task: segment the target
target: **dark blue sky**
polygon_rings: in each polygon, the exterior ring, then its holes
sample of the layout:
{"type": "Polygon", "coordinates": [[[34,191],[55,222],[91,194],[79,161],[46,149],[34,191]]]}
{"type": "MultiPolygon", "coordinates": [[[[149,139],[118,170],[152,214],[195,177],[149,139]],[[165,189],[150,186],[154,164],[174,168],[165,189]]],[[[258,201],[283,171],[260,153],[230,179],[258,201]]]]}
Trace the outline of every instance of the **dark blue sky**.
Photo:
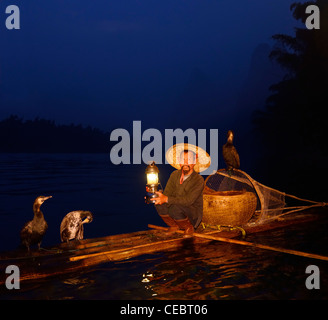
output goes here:
{"type": "Polygon", "coordinates": [[[28,120],[37,116],[54,120],[59,124],[80,123],[108,130],[119,127],[130,128],[133,120],[143,120],[143,129],[154,128],[222,128],[234,124],[242,112],[235,107],[238,97],[249,70],[252,54],[257,46],[262,43],[272,44],[270,37],[277,33],[292,34],[296,22],[292,17],[289,8],[293,0],[237,0],[233,1],[213,0],[167,0],[163,1],[141,0],[2,0],[0,4],[0,120],[14,113],[28,120]],[[5,8],[12,4],[18,5],[21,12],[21,30],[8,31],[5,27],[5,8]]]}

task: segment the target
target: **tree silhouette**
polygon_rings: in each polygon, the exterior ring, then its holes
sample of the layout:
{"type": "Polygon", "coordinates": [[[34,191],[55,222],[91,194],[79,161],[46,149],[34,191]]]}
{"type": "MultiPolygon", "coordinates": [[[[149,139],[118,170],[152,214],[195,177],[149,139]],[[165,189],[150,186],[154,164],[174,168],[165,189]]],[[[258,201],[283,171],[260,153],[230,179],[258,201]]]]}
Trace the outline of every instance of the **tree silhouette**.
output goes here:
{"type": "Polygon", "coordinates": [[[303,27],[295,28],[295,36],[279,34],[273,36],[276,45],[269,56],[278,62],[285,70],[286,74],[280,82],[270,87],[272,94],[267,98],[265,111],[256,111],[253,116],[253,123],[263,146],[263,173],[267,173],[267,179],[278,185],[285,187],[293,185],[295,189],[303,190],[309,188],[308,184],[309,180],[316,184],[322,183],[322,178],[327,177],[326,170],[326,165],[328,157],[327,128],[327,122],[326,111],[328,99],[328,43],[327,39],[328,29],[328,0],[318,0],[313,2],[295,3],[290,8],[295,19],[302,22],[303,27]],[[321,24],[320,29],[306,29],[305,22],[308,17],[305,9],[311,4],[317,5],[320,9],[320,16],[321,24]]]}
{"type": "Polygon", "coordinates": [[[98,129],[89,127],[84,128],[80,125],[56,125],[54,121],[37,118],[33,120],[24,121],[16,115],[13,115],[8,118],[0,121],[0,152],[12,152],[31,153],[35,152],[40,153],[105,153],[110,151],[110,144],[109,133],[105,133],[98,129]]]}

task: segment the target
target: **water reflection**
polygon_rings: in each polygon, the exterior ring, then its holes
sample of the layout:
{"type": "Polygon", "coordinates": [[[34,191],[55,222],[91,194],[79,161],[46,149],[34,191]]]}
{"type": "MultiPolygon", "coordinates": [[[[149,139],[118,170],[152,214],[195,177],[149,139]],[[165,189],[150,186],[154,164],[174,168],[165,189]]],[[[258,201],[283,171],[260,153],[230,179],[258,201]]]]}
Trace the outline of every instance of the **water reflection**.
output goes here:
{"type": "MultiPolygon", "coordinates": [[[[265,252],[257,249],[227,244],[210,243],[204,247],[204,245],[197,245],[180,252],[173,252],[167,253],[166,257],[152,268],[148,269],[146,273],[152,275],[147,280],[146,290],[151,290],[151,295],[157,299],[195,299],[199,300],[218,299],[324,299],[328,298],[327,286],[320,292],[311,292],[307,290],[304,283],[306,278],[305,269],[308,264],[313,263],[311,260],[272,252],[265,252]]],[[[327,263],[319,262],[321,273],[327,275],[328,269],[327,263]]],[[[322,280],[327,285],[327,277],[322,280]]]]}

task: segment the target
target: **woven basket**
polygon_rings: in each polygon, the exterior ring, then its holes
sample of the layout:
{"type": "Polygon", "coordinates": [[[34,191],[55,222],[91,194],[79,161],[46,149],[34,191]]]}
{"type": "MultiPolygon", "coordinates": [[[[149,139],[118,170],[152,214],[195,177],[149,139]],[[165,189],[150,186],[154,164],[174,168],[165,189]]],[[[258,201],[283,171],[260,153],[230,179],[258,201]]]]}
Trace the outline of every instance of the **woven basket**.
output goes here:
{"type": "Polygon", "coordinates": [[[255,212],[257,205],[257,198],[255,194],[251,192],[241,191],[233,191],[209,192],[206,189],[203,195],[203,217],[202,222],[211,225],[223,225],[240,226],[246,224],[251,218],[255,212]]]}

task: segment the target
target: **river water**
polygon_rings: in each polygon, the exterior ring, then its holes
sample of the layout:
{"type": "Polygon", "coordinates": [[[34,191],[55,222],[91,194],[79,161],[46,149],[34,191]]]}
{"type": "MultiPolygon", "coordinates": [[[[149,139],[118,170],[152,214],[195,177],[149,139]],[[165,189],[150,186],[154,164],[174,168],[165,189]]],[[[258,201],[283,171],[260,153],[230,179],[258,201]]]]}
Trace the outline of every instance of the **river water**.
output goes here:
{"type": "MultiPolygon", "coordinates": [[[[242,246],[213,242],[203,245],[188,244],[182,249],[148,255],[120,262],[104,263],[83,272],[61,276],[45,280],[22,283],[20,290],[9,290],[4,287],[0,288],[0,299],[130,299],[135,300],[146,299],[205,300],[278,299],[328,299],[328,262],[294,256],[242,246]],[[305,272],[308,265],[316,265],[320,272],[320,289],[307,289],[305,282],[310,275],[305,272]]],[[[85,238],[89,238],[145,230],[148,223],[164,225],[151,205],[146,205],[143,200],[145,186],[144,165],[114,166],[110,163],[109,154],[0,154],[0,251],[15,249],[19,244],[19,232],[24,223],[33,217],[32,205],[35,198],[40,195],[53,195],[42,206],[42,210],[48,223],[49,228],[43,242],[42,247],[50,246],[59,243],[59,226],[62,219],[69,211],[80,209],[93,211],[94,217],[93,223],[85,225],[85,238]]],[[[318,215],[319,219],[313,222],[246,236],[248,241],[304,251],[328,256],[328,211],[323,208],[310,212],[318,215]]],[[[165,185],[171,169],[160,165],[161,182],[165,185]]]]}

